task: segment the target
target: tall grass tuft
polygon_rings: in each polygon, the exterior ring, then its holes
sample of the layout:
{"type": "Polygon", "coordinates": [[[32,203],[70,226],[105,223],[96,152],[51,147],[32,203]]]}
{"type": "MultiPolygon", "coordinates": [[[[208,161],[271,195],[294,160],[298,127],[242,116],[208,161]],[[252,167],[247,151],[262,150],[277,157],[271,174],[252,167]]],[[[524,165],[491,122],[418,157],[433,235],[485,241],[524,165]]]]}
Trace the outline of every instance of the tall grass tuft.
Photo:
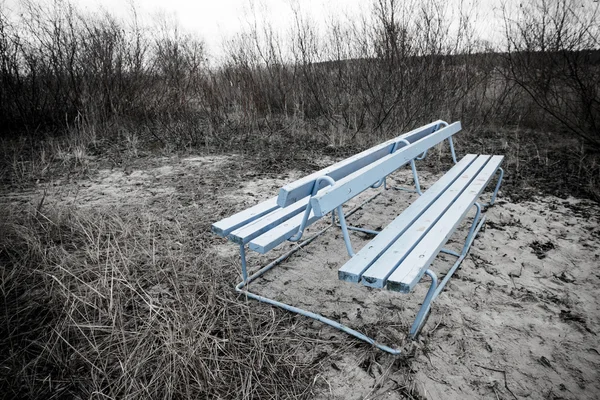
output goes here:
{"type": "Polygon", "coordinates": [[[209,239],[190,227],[208,223],[202,219],[186,226],[145,213],[96,212],[67,210],[47,212],[43,208],[18,215],[3,214],[0,243],[0,259],[3,265],[0,281],[1,301],[0,378],[3,393],[15,398],[101,397],[106,398],[311,398],[316,368],[304,354],[304,344],[311,339],[295,340],[293,316],[253,306],[237,299],[229,283],[236,281],[235,268],[211,253],[209,239]]]}

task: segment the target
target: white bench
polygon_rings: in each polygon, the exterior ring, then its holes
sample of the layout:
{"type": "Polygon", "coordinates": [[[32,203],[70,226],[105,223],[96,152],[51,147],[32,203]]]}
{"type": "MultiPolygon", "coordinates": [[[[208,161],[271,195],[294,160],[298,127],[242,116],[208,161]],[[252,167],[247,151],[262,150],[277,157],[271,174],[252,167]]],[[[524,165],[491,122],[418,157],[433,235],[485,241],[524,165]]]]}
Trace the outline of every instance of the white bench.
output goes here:
{"type": "MultiPolygon", "coordinates": [[[[437,279],[428,267],[452,232],[475,203],[478,212],[463,252],[465,254],[476,232],[483,222],[475,227],[481,208],[475,201],[496,172],[501,172],[491,203],[500,187],[502,171],[499,167],[502,157],[478,156],[470,155],[464,158],[368,244],[355,255],[350,242],[349,231],[342,208],[344,204],[369,188],[381,186],[388,175],[406,164],[411,165],[417,191],[421,194],[414,160],[424,156],[428,149],[448,139],[454,163],[456,158],[451,137],[461,129],[459,121],[450,125],[442,121],[436,121],[349,158],[283,187],[278,196],[213,224],[212,231],[239,244],[242,268],[242,282],[236,286],[237,290],[252,298],[319,320],[394,354],[399,351],[380,344],[360,333],[322,316],[248,292],[247,285],[286,258],[291,252],[279,258],[250,276],[247,275],[246,248],[264,254],[285,241],[300,241],[305,228],[327,214],[337,212],[350,260],[338,272],[341,279],[405,292],[410,291],[426,272],[434,282],[411,330],[413,336],[417,333],[431,302],[448,279],[437,287],[437,279]],[[417,229],[419,235],[408,235],[417,229]],[[423,248],[429,252],[420,253],[423,248]],[[414,264],[415,256],[419,262],[414,264]]],[[[326,229],[300,244],[294,251],[310,242],[326,229]]],[[[459,259],[453,268],[457,268],[464,255],[454,253],[459,259]]]]}

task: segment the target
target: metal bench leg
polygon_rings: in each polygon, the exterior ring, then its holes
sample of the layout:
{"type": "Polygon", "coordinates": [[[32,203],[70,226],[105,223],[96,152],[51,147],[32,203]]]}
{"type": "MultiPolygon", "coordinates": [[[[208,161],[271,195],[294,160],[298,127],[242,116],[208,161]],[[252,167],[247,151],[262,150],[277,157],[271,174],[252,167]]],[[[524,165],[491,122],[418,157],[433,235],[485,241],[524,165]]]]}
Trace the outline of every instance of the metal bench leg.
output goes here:
{"type": "Polygon", "coordinates": [[[434,295],[434,299],[439,295],[444,288],[447,283],[458,268],[468,253],[468,251],[472,245],[475,237],[485,222],[486,216],[481,217],[481,205],[478,203],[473,204],[476,208],[476,213],[468,235],[460,255],[455,253],[458,257],[458,259],[443,279],[436,290],[434,295]]]}
{"type": "Polygon", "coordinates": [[[482,227],[485,221],[485,216],[481,217],[481,205],[475,202],[476,213],[461,253],[459,254],[450,250],[443,249],[440,251],[458,257],[458,259],[439,284],[436,275],[429,269],[425,273],[432,278],[432,283],[424,301],[410,330],[410,336],[414,339],[419,332],[432,303],[443,290],[446,285],[467,255],[476,235],[482,227]]]}
{"type": "Polygon", "coordinates": [[[500,167],[496,170],[496,174],[498,174],[498,179],[493,194],[492,194],[490,202],[482,204],[486,207],[491,207],[495,203],[497,195],[501,185],[503,179],[504,173],[504,169],[500,167]]]}
{"type": "Polygon", "coordinates": [[[448,139],[450,149],[452,157],[454,164],[457,164],[457,160],[454,147],[453,142],[452,136],[449,136],[448,139]]]}
{"type": "MultiPolygon", "coordinates": [[[[243,294],[248,297],[310,318],[314,319],[340,330],[391,354],[396,355],[400,354],[401,350],[392,348],[378,343],[374,339],[335,321],[318,314],[305,310],[271,299],[250,292],[247,287],[250,283],[258,278],[271,269],[285,260],[292,254],[311,242],[323,233],[333,225],[331,225],[321,230],[311,237],[300,243],[294,248],[274,261],[262,268],[252,275],[246,278],[235,287],[236,291],[243,294]]],[[[244,255],[242,267],[245,271],[245,255],[244,255]]],[[[244,254],[244,250],[242,245],[240,253],[244,254]]]]}
{"type": "Polygon", "coordinates": [[[345,219],[342,207],[342,205],[341,205],[337,207],[338,217],[342,231],[347,251],[349,256],[353,257],[355,253],[353,252],[352,245],[350,239],[347,225],[345,219]]]}
{"type": "Polygon", "coordinates": [[[410,336],[414,339],[417,335],[421,328],[426,316],[429,311],[431,306],[431,302],[435,299],[435,293],[438,286],[438,279],[435,273],[429,269],[424,273],[431,277],[432,281],[430,287],[413,323],[410,330],[410,336]]]}
{"type": "Polygon", "coordinates": [[[247,270],[247,266],[245,250],[245,246],[244,244],[240,244],[240,251],[241,265],[243,282],[246,282],[248,278],[247,270]]]}
{"type": "MultiPolygon", "coordinates": [[[[415,189],[412,189],[400,187],[389,187],[392,189],[419,193],[417,194],[422,195],[415,164],[414,159],[410,162],[413,175],[415,185],[415,189]]],[[[387,176],[386,176],[380,180],[372,185],[371,188],[376,188],[380,187],[383,182],[384,190],[388,190],[387,181],[387,176]]],[[[402,139],[395,143],[391,150],[390,154],[393,154],[398,148],[398,144],[402,143],[408,146],[408,145],[412,144],[408,140],[402,139]]],[[[427,152],[427,150],[419,157],[417,157],[418,161],[424,158],[427,152]]]]}
{"type": "MultiPolygon", "coordinates": [[[[422,193],[418,176],[414,159],[410,161],[410,163],[414,181],[415,187],[415,189],[411,189],[402,187],[390,187],[390,189],[401,191],[414,192],[420,195],[422,195],[422,193]]],[[[384,189],[388,189],[385,179],[384,182],[384,189]]]]}
{"type": "Polygon", "coordinates": [[[496,171],[500,173],[499,174],[498,181],[493,194],[491,200],[489,204],[490,206],[494,204],[496,199],[497,194],[501,185],[504,173],[504,171],[501,167],[496,171]]]}
{"type": "Polygon", "coordinates": [[[417,173],[415,162],[414,160],[411,160],[411,168],[412,170],[415,187],[416,192],[420,195],[422,195],[419,180],[417,173]]]}
{"type": "MultiPolygon", "coordinates": [[[[348,213],[344,215],[345,218],[349,217],[368,203],[374,199],[382,193],[380,192],[366,200],[361,204],[348,213]]],[[[346,224],[346,229],[376,235],[380,233],[380,231],[371,230],[352,226],[346,224]]],[[[332,225],[336,225],[338,227],[342,228],[341,224],[335,222],[335,209],[331,211],[332,219],[332,225]]],[[[339,215],[339,210],[338,213],[339,215]]]]}

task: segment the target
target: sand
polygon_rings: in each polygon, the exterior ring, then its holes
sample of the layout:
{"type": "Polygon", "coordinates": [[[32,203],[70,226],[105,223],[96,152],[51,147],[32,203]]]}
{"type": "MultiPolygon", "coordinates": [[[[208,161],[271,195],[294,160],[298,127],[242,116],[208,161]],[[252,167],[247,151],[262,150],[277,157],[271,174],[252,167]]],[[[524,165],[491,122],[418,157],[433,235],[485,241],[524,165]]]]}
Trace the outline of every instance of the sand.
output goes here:
{"type": "MultiPolygon", "coordinates": [[[[382,343],[402,348],[405,352],[399,360],[376,350],[366,351],[367,345],[358,345],[332,355],[331,369],[321,377],[326,383],[323,398],[355,399],[370,398],[401,398],[411,388],[427,399],[531,398],[600,399],[600,341],[597,335],[600,330],[600,257],[600,209],[596,203],[577,199],[540,196],[526,202],[514,203],[501,193],[496,205],[486,211],[487,221],[462,265],[435,303],[419,338],[414,342],[407,338],[407,333],[429,284],[422,282],[413,293],[406,295],[338,281],[336,272],[348,258],[340,229],[331,229],[251,287],[255,292],[326,316],[373,336],[382,343]],[[408,381],[401,371],[402,362],[409,362],[412,373],[408,381]]],[[[380,195],[347,220],[354,226],[376,229],[384,227],[416,198],[416,194],[400,191],[379,189],[380,195]]],[[[335,337],[341,341],[353,342],[352,338],[314,321],[311,326],[323,340],[335,337]]],[[[473,211],[450,240],[447,247],[458,251],[465,239],[473,215],[473,211]]],[[[444,276],[455,259],[440,255],[431,267],[439,276],[444,276]]],[[[394,175],[391,183],[397,186],[411,186],[410,172],[403,171],[394,175]]],[[[355,252],[370,241],[369,235],[352,233],[352,242],[355,252]]],[[[425,188],[438,177],[422,172],[425,188]]],[[[363,195],[351,202],[349,209],[367,197],[363,195]]],[[[268,258],[256,256],[255,264],[265,263],[268,258]]],[[[306,348],[314,354],[323,349],[306,348]]],[[[293,244],[284,244],[281,248],[290,249],[293,244]]],[[[318,223],[313,230],[326,225],[318,223]]]]}
{"type": "MultiPolygon", "coordinates": [[[[487,223],[476,239],[469,255],[434,305],[420,336],[415,342],[407,338],[408,329],[429,285],[424,282],[408,295],[337,281],[337,271],[348,258],[339,228],[333,228],[252,285],[250,290],[324,315],[373,336],[383,343],[403,349],[403,355],[394,357],[318,322],[298,317],[298,331],[315,339],[306,344],[306,357],[320,361],[324,370],[315,378],[324,399],[399,399],[415,393],[427,399],[509,399],[513,398],[589,399],[600,398],[600,309],[600,242],[599,205],[590,201],[541,196],[522,202],[513,202],[501,191],[497,204],[486,211],[487,223]]],[[[280,186],[307,174],[291,170],[265,176],[226,167],[241,160],[234,156],[199,156],[195,157],[155,159],[151,164],[128,170],[100,170],[87,179],[66,182],[54,181],[27,193],[4,195],[0,201],[14,205],[29,202],[36,204],[44,198],[45,204],[79,208],[150,207],[161,213],[173,206],[182,212],[211,212],[217,220],[275,195],[280,186]]],[[[381,194],[349,219],[350,224],[376,230],[384,227],[413,201],[418,195],[402,191],[377,189],[368,192],[381,194]]],[[[215,237],[212,254],[220,263],[239,271],[238,247],[215,237]]],[[[249,263],[255,269],[295,246],[287,243],[265,256],[250,254],[249,263]]],[[[472,212],[450,241],[448,247],[457,250],[464,239],[472,217],[472,212]]],[[[396,186],[411,186],[411,175],[407,169],[392,175],[390,183],[396,186]]],[[[432,267],[440,277],[450,268],[452,257],[437,257],[432,267]]],[[[352,233],[355,252],[370,241],[369,235],[352,233]]],[[[439,176],[421,172],[422,184],[427,188],[439,176]]],[[[325,226],[328,221],[321,221],[309,229],[307,235],[325,226]]],[[[368,196],[364,193],[349,204],[350,209],[368,196]]],[[[255,307],[270,307],[254,302],[255,307]]]]}

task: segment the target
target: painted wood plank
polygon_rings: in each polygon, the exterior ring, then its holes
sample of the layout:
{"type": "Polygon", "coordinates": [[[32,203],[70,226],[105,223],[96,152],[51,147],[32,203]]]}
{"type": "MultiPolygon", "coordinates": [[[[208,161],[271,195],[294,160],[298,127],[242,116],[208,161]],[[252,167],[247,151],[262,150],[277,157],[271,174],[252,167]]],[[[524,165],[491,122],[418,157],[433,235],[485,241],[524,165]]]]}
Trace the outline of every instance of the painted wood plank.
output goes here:
{"type": "Polygon", "coordinates": [[[339,269],[338,274],[339,279],[350,282],[358,282],[364,271],[384,253],[425,210],[463,173],[476,158],[476,155],[470,154],[464,157],[445,174],[386,227],[381,232],[359,251],[339,269]]]}
{"type": "Polygon", "coordinates": [[[491,180],[502,161],[503,156],[493,156],[462,194],[432,228],[425,237],[409,254],[389,277],[387,283],[387,289],[408,293],[419,282],[426,270],[469,211],[477,199],[491,180]]]}
{"type": "MultiPolygon", "coordinates": [[[[249,242],[249,248],[263,255],[288,239],[295,235],[298,231],[305,213],[301,213],[266,232],[249,242]]],[[[311,210],[306,226],[309,226],[321,218],[316,216],[311,210]]]]}
{"type": "Polygon", "coordinates": [[[235,230],[228,235],[228,238],[232,241],[239,244],[245,244],[264,233],[277,226],[283,222],[299,214],[304,212],[311,196],[307,196],[299,201],[285,208],[279,208],[265,215],[258,219],[235,230]]]}
{"type": "Polygon", "coordinates": [[[364,285],[379,288],[383,288],[386,280],[418,244],[428,233],[436,223],[452,205],[455,201],[484,167],[491,156],[479,156],[439,197],[395,242],[364,272],[361,281],[364,285]]]}
{"type": "MultiPolygon", "coordinates": [[[[278,203],[281,207],[285,207],[311,194],[316,179],[323,176],[329,176],[336,181],[358,170],[387,155],[391,152],[393,145],[400,140],[405,139],[411,143],[424,137],[437,130],[444,121],[438,120],[392,139],[364,151],[360,153],[307,176],[289,184],[280,189],[278,199],[278,203]]],[[[319,189],[327,185],[324,181],[319,189]]],[[[405,146],[405,144],[401,144],[398,146],[405,146]]]]}
{"type": "Polygon", "coordinates": [[[277,204],[277,196],[247,209],[212,224],[211,230],[218,235],[224,237],[228,236],[233,231],[279,208],[277,204]]]}
{"type": "Polygon", "coordinates": [[[332,186],[326,188],[311,199],[311,203],[316,216],[322,216],[359,194],[371,186],[375,182],[395,171],[395,170],[408,163],[426,150],[446,139],[460,130],[461,126],[460,122],[456,122],[431,134],[397,151],[382,158],[359,170],[352,173],[338,181],[332,186]]]}

